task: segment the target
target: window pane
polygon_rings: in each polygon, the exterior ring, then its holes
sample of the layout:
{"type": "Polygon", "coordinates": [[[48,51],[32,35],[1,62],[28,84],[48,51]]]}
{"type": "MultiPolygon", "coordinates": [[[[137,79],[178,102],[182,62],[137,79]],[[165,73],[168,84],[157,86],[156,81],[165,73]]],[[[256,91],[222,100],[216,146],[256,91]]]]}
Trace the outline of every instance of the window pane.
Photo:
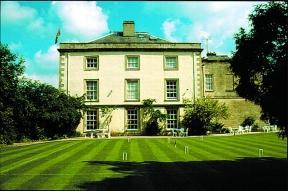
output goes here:
{"type": "Polygon", "coordinates": [[[168,129],[173,128],[178,128],[178,123],[177,119],[178,121],[177,114],[177,109],[167,109],[167,115],[166,124],[168,129]]]}
{"type": "Polygon", "coordinates": [[[172,69],[176,69],[177,67],[177,58],[175,57],[166,57],[165,68],[172,69]]]}
{"type": "Polygon", "coordinates": [[[213,75],[211,74],[205,74],[205,89],[209,91],[212,91],[213,89],[213,75]]]}
{"type": "Polygon", "coordinates": [[[97,81],[86,81],[86,96],[88,97],[85,97],[89,100],[97,100],[97,81]]]}
{"type": "Polygon", "coordinates": [[[98,114],[96,110],[90,110],[92,111],[87,111],[86,114],[86,129],[88,130],[97,129],[97,114],[98,114]]]}
{"type": "Polygon", "coordinates": [[[175,80],[167,80],[166,83],[166,98],[169,99],[177,99],[177,81],[175,80]]]}
{"type": "Polygon", "coordinates": [[[94,69],[98,67],[98,58],[87,58],[86,61],[86,65],[87,63],[86,67],[91,69],[92,67],[94,69]]]}
{"type": "Polygon", "coordinates": [[[138,90],[139,89],[138,85],[138,81],[127,81],[127,99],[130,100],[137,100],[139,99],[138,90]]]}
{"type": "Polygon", "coordinates": [[[138,68],[139,66],[139,61],[138,57],[129,57],[131,56],[127,57],[127,68],[138,68]]]}
{"type": "Polygon", "coordinates": [[[127,121],[128,127],[126,128],[131,129],[138,129],[138,122],[139,116],[138,116],[139,114],[138,109],[128,109],[127,112],[127,121]]]}

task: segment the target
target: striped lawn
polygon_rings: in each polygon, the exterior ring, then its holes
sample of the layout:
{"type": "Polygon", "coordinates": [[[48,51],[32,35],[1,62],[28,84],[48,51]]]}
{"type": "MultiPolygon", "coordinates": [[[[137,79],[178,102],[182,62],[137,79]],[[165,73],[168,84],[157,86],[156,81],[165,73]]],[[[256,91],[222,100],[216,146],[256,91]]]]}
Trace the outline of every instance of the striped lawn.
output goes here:
{"type": "Polygon", "coordinates": [[[132,138],[130,142],[124,138],[114,139],[90,139],[61,141],[30,145],[22,146],[2,147],[0,155],[0,189],[14,189],[37,190],[42,189],[73,190],[169,190],[283,190],[287,189],[286,179],[287,175],[287,139],[283,140],[272,133],[232,136],[210,136],[183,138],[159,138],[132,138]],[[128,152],[128,161],[122,161],[122,152],[128,152]],[[264,157],[259,157],[259,149],[263,149],[264,157]],[[184,146],[189,146],[189,152],[184,154],[184,146]]]}

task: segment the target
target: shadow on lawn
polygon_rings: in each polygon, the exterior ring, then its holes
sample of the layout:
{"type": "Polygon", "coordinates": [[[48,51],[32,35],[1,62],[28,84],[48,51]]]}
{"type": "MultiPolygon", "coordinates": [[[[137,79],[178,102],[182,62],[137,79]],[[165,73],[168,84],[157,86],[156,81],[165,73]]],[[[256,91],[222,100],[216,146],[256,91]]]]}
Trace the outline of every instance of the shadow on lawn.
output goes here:
{"type": "Polygon", "coordinates": [[[276,191],[287,190],[287,182],[288,174],[287,170],[288,164],[286,159],[268,158],[244,158],[233,161],[199,161],[177,162],[158,162],[154,161],[140,162],[94,161],[85,161],[95,167],[105,165],[109,167],[112,172],[121,173],[121,177],[114,175],[114,177],[106,177],[101,181],[95,181],[85,182],[78,186],[78,188],[88,190],[131,190],[135,191],[146,190],[161,190],[165,191],[170,190],[202,190],[221,190],[219,191],[227,190],[236,191],[234,190],[248,191],[246,190],[276,191]]]}

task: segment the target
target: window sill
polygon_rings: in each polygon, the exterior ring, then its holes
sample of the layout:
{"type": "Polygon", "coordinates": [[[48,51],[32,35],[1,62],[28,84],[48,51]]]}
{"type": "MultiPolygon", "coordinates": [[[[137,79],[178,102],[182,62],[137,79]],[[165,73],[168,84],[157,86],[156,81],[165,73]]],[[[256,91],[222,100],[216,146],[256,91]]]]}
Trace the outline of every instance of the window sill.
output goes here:
{"type": "Polygon", "coordinates": [[[178,68],[164,68],[164,71],[178,71],[178,68]]]}
{"type": "Polygon", "coordinates": [[[136,99],[138,100],[124,100],[124,102],[140,102],[140,99],[136,99]]]}
{"type": "Polygon", "coordinates": [[[166,99],[163,101],[168,102],[177,102],[181,100],[177,99],[166,99]]]}
{"type": "Polygon", "coordinates": [[[126,68],[126,71],[139,71],[141,69],[139,68],[126,68]]]}
{"type": "Polygon", "coordinates": [[[89,68],[85,68],[84,71],[98,71],[100,69],[97,68],[93,69],[95,68],[87,69],[89,68]]]}
{"type": "Polygon", "coordinates": [[[214,90],[205,90],[205,92],[214,92],[214,90]]]}

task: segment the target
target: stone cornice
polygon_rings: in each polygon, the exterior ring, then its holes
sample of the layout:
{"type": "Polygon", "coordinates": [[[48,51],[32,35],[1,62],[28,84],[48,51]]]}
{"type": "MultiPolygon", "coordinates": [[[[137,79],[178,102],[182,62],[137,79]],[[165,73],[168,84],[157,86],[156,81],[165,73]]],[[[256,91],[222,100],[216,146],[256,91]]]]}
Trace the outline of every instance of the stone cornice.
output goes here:
{"type": "Polygon", "coordinates": [[[191,52],[196,51],[200,52],[203,50],[200,43],[60,43],[60,46],[58,50],[60,52],[75,52],[98,51],[161,51],[159,50],[164,51],[162,50],[169,51],[189,51],[191,52]]]}

